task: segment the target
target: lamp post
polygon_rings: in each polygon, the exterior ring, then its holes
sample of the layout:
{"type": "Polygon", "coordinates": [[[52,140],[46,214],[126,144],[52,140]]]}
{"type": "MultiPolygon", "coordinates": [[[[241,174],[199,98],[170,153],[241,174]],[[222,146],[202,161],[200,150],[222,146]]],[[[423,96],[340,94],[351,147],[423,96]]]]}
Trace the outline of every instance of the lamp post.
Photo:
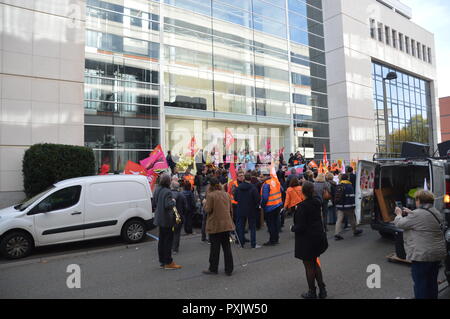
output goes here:
{"type": "Polygon", "coordinates": [[[302,138],[302,142],[304,150],[304,156],[303,154],[304,160],[306,160],[306,149],[304,141],[304,137],[306,133],[307,134],[309,132],[305,131],[304,130],[302,138]]]}
{"type": "Polygon", "coordinates": [[[389,81],[397,79],[397,74],[394,72],[389,72],[386,77],[385,79],[384,77],[382,81],[383,85],[383,93],[384,111],[385,131],[385,133],[386,153],[389,154],[390,150],[390,145],[389,128],[388,115],[387,98],[386,81],[389,81]]]}

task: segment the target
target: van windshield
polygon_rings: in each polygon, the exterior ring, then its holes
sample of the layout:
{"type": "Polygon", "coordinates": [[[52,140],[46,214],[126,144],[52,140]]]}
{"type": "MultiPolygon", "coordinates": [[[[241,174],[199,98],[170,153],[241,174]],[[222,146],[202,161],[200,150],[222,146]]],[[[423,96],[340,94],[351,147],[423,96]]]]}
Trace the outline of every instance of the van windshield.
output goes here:
{"type": "Polygon", "coordinates": [[[13,207],[17,210],[23,211],[39,199],[55,188],[55,186],[51,186],[51,187],[40,193],[34,196],[20,204],[13,207]]]}

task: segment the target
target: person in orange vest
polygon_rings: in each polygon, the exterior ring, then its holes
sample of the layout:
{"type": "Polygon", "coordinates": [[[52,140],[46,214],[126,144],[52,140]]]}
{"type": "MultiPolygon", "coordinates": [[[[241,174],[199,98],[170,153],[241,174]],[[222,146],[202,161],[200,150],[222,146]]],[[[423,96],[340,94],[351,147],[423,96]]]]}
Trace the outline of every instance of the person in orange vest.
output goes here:
{"type": "Polygon", "coordinates": [[[284,204],[284,208],[290,213],[287,214],[292,215],[294,213],[296,206],[304,200],[303,192],[302,191],[302,187],[297,177],[295,177],[291,179],[289,186],[286,193],[286,199],[284,204]]]}
{"type": "Polygon", "coordinates": [[[264,215],[270,236],[270,240],[262,245],[266,246],[271,246],[275,245],[279,243],[280,215],[280,211],[283,205],[282,201],[281,186],[277,178],[272,176],[268,176],[265,180],[263,185],[261,189],[261,206],[264,211],[264,215]]]}
{"type": "Polygon", "coordinates": [[[237,206],[238,202],[236,201],[234,197],[235,191],[239,185],[243,182],[244,182],[244,173],[243,171],[239,171],[237,176],[237,180],[233,180],[228,183],[227,187],[227,191],[230,197],[231,203],[232,203],[233,219],[234,224],[236,225],[237,221],[237,206]]]}
{"type": "Polygon", "coordinates": [[[183,179],[186,181],[188,181],[191,185],[192,189],[194,189],[195,179],[195,178],[191,173],[191,171],[188,167],[188,170],[187,168],[183,179]]]}

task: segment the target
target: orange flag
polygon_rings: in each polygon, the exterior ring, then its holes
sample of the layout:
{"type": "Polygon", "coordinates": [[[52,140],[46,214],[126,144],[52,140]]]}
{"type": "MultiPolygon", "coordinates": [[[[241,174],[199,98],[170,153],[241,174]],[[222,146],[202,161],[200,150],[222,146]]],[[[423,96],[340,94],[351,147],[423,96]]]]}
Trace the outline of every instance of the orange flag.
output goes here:
{"type": "Polygon", "coordinates": [[[318,167],[317,163],[313,160],[309,162],[309,165],[313,168],[318,168],[318,167]]]}

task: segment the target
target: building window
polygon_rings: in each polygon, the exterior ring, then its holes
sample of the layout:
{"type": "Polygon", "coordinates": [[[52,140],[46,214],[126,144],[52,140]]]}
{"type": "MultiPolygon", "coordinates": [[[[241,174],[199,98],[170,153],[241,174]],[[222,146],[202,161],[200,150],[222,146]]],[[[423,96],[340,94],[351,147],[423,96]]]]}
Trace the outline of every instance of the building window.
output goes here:
{"type": "Polygon", "coordinates": [[[380,42],[384,42],[383,39],[383,25],[382,23],[378,23],[378,39],[380,42]]]}
{"type": "Polygon", "coordinates": [[[418,41],[417,43],[417,57],[420,59],[422,59],[421,51],[422,53],[421,46],[421,45],[418,41]]]}
{"type": "Polygon", "coordinates": [[[398,42],[397,35],[397,31],[393,30],[392,31],[392,44],[394,48],[397,48],[397,40],[398,42]]]}
{"type": "Polygon", "coordinates": [[[406,53],[409,54],[410,54],[410,41],[409,37],[405,36],[405,43],[406,53]]]}
{"type": "Polygon", "coordinates": [[[374,19],[370,19],[370,34],[372,39],[375,39],[376,37],[375,22],[375,20],[374,19]]]}
{"type": "Polygon", "coordinates": [[[428,62],[431,63],[432,63],[432,57],[431,48],[428,48],[428,62]]]}
{"type": "Polygon", "coordinates": [[[411,52],[412,56],[414,56],[415,58],[416,54],[416,42],[415,40],[411,40],[411,52]]]}
{"type": "Polygon", "coordinates": [[[404,51],[404,35],[401,33],[399,33],[399,49],[402,51],[404,51]]]}
{"type": "Polygon", "coordinates": [[[390,28],[387,26],[385,26],[385,37],[386,43],[387,45],[391,45],[390,36],[390,28]]]}
{"type": "Polygon", "coordinates": [[[427,61],[427,53],[426,46],[424,45],[422,45],[422,55],[423,61],[427,61]]]}

